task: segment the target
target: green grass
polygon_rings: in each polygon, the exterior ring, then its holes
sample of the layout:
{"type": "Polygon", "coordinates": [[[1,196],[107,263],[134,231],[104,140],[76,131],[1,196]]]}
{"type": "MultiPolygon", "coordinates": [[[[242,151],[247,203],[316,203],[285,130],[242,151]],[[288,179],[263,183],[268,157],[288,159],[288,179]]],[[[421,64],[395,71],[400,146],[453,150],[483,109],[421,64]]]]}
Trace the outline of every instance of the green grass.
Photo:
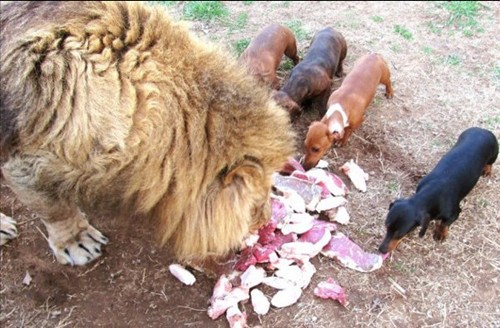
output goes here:
{"type": "Polygon", "coordinates": [[[482,5],[477,1],[447,1],[441,3],[440,6],[448,11],[450,15],[446,23],[447,26],[453,26],[462,31],[465,36],[470,37],[477,33],[485,30],[479,26],[479,23],[476,19],[480,10],[482,5]]]}
{"type": "Polygon", "coordinates": [[[399,190],[399,183],[395,181],[390,181],[387,185],[387,187],[390,193],[393,194],[397,194],[399,190]]]}
{"type": "Polygon", "coordinates": [[[243,1],[243,4],[246,5],[250,5],[254,3],[256,1],[243,1]]]}
{"type": "Polygon", "coordinates": [[[400,45],[398,44],[393,44],[395,45],[391,45],[390,48],[393,52],[398,53],[400,53],[402,49],[400,45]]]}
{"type": "Polygon", "coordinates": [[[243,13],[239,13],[234,23],[231,27],[231,29],[243,29],[246,25],[248,22],[249,14],[245,12],[241,12],[243,13]]]}
{"type": "Polygon", "coordinates": [[[450,54],[452,55],[449,55],[444,58],[444,62],[449,65],[453,66],[457,66],[461,64],[461,60],[459,55],[454,54],[450,54]]]}
{"type": "Polygon", "coordinates": [[[424,46],[422,49],[422,52],[427,55],[432,55],[434,53],[434,49],[428,46],[424,46]]]}
{"type": "Polygon", "coordinates": [[[498,83],[500,83],[500,66],[496,65],[495,66],[493,69],[493,79],[492,77],[493,82],[498,83]]]}
{"type": "Polygon", "coordinates": [[[500,115],[494,115],[496,116],[488,117],[484,122],[488,127],[488,128],[492,129],[499,128],[500,126],[500,115]]]}
{"type": "Polygon", "coordinates": [[[372,20],[378,23],[383,22],[383,18],[379,16],[372,16],[372,18],[371,16],[372,20]]]}
{"type": "Polygon", "coordinates": [[[224,4],[220,1],[192,1],[184,3],[183,11],[183,15],[185,19],[199,20],[213,20],[217,18],[222,18],[227,17],[229,13],[227,9],[224,4]]]}
{"type": "Polygon", "coordinates": [[[310,34],[304,29],[301,21],[297,20],[293,20],[293,21],[286,22],[284,25],[291,29],[293,32],[295,36],[298,41],[306,39],[310,37],[310,34]]]}
{"type": "Polygon", "coordinates": [[[411,40],[413,37],[412,33],[408,29],[403,26],[399,25],[394,25],[394,32],[400,35],[405,39],[407,40],[411,40]]]}
{"type": "Polygon", "coordinates": [[[238,58],[242,53],[246,48],[247,48],[251,41],[249,38],[244,38],[246,39],[241,39],[235,42],[234,41],[233,48],[238,58]]]}
{"type": "Polygon", "coordinates": [[[293,67],[293,61],[287,57],[284,57],[281,62],[279,67],[278,70],[283,71],[290,71],[293,67]]]}

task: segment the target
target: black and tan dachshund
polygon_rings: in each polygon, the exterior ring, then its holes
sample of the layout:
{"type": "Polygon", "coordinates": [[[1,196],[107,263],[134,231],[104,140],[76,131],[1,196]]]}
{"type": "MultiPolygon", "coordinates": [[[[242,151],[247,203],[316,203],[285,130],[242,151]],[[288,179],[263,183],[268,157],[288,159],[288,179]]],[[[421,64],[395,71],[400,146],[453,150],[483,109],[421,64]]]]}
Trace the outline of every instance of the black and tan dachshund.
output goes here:
{"type": "Polygon", "coordinates": [[[387,230],[386,235],[379,248],[380,253],[387,253],[393,251],[404,236],[420,226],[419,237],[423,237],[431,220],[440,220],[436,224],[433,237],[437,241],[444,241],[447,236],[449,227],[458,217],[461,210],[459,205],[461,201],[475,186],[481,175],[490,175],[492,171],[492,165],[497,158],[499,150],[498,140],[492,132],[478,127],[473,127],[462,132],[453,148],[441,159],[433,170],[419,182],[415,193],[412,197],[405,199],[399,199],[390,204],[389,210],[385,223],[387,230]]]}

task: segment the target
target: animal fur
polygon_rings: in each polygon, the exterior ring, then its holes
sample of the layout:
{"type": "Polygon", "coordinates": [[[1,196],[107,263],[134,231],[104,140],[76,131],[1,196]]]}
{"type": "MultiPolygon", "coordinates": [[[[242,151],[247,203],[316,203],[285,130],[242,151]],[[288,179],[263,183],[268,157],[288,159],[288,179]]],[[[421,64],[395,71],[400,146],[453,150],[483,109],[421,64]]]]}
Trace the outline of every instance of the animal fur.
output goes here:
{"type": "Polygon", "coordinates": [[[300,60],[297,54],[297,48],[295,36],[289,28],[276,23],[271,23],[262,29],[245,50],[240,57],[238,62],[246,66],[252,76],[262,84],[270,86],[275,89],[279,88],[279,80],[276,74],[277,69],[284,54],[292,60],[294,65],[298,64],[300,60]]]}
{"type": "Polygon", "coordinates": [[[1,14],[1,127],[2,171],[6,180],[22,201],[42,217],[49,233],[49,244],[61,263],[84,264],[100,255],[100,245],[106,242],[106,238],[89,225],[83,213],[140,214],[153,216],[158,222],[161,242],[168,242],[179,259],[202,259],[208,256],[224,254],[238,247],[246,234],[266,222],[270,215],[269,198],[272,173],[281,167],[294,150],[294,139],[288,114],[271,100],[269,91],[260,86],[224,51],[195,37],[181,24],[173,21],[161,10],[133,2],[14,2],[3,6],[1,14]]]}

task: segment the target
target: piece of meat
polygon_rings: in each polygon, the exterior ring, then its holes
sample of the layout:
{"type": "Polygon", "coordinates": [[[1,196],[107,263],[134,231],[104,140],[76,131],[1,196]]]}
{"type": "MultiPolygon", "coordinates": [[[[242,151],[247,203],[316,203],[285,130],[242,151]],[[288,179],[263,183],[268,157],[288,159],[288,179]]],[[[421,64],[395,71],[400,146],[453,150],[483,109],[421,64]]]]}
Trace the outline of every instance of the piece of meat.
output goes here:
{"type": "Polygon", "coordinates": [[[314,295],[324,299],[332,299],[337,301],[344,306],[348,305],[347,297],[344,290],[341,286],[337,284],[333,278],[330,277],[325,281],[320,282],[314,290],[314,295]]]}
{"type": "Polygon", "coordinates": [[[320,212],[330,210],[344,205],[347,204],[347,200],[344,197],[340,196],[329,196],[329,197],[321,199],[317,205],[316,206],[315,211],[320,212]]]}
{"type": "Polygon", "coordinates": [[[367,173],[365,173],[352,159],[347,162],[339,168],[343,173],[347,175],[357,189],[363,192],[366,192],[367,188],[366,182],[369,177],[367,173]]]}
{"type": "Polygon", "coordinates": [[[250,293],[252,306],[255,312],[260,315],[264,315],[267,314],[270,308],[270,302],[263,292],[258,289],[254,288],[250,293]]]}
{"type": "Polygon", "coordinates": [[[293,190],[301,196],[306,204],[308,204],[316,198],[321,198],[322,188],[309,181],[299,179],[294,177],[290,177],[278,175],[273,176],[274,183],[273,183],[276,188],[281,191],[286,190],[293,190]]]}
{"type": "Polygon", "coordinates": [[[276,293],[271,300],[271,303],[274,307],[281,308],[289,306],[297,302],[300,297],[302,293],[302,289],[299,287],[292,287],[290,288],[281,290],[276,293]]]}
{"type": "Polygon", "coordinates": [[[179,264],[173,264],[169,265],[169,272],[185,285],[193,285],[196,281],[196,279],[194,275],[189,271],[179,264]]]}
{"type": "Polygon", "coordinates": [[[350,217],[345,206],[341,206],[337,208],[337,211],[334,217],[334,221],[344,225],[349,223],[350,219],[350,217]]]}
{"type": "Polygon", "coordinates": [[[324,247],[321,253],[325,256],[338,260],[342,265],[360,272],[370,272],[380,268],[383,262],[383,255],[368,253],[362,250],[360,246],[356,244],[346,236],[338,231],[331,239],[329,243],[324,247]]]}
{"type": "Polygon", "coordinates": [[[218,280],[214,288],[211,300],[215,301],[217,299],[222,298],[229,294],[233,287],[230,281],[226,275],[221,275],[218,280]]]}
{"type": "Polygon", "coordinates": [[[235,287],[227,294],[220,298],[211,299],[211,303],[207,311],[207,315],[214,320],[221,316],[223,314],[230,308],[237,305],[240,301],[249,299],[249,289],[242,287],[235,287]]]}
{"type": "Polygon", "coordinates": [[[309,180],[319,185],[323,185],[329,193],[335,196],[344,196],[348,193],[348,189],[344,183],[341,178],[334,174],[325,170],[317,168],[314,168],[306,172],[306,174],[309,178],[309,180]]]}
{"type": "Polygon", "coordinates": [[[238,305],[235,305],[229,308],[228,307],[226,314],[226,318],[229,324],[230,328],[246,328],[247,326],[247,315],[244,311],[243,313],[239,310],[238,305]]]}
{"type": "Polygon", "coordinates": [[[249,289],[258,285],[263,282],[264,278],[266,277],[266,273],[264,269],[260,267],[256,267],[252,265],[248,267],[248,269],[240,276],[241,280],[241,286],[246,288],[249,289]]]}

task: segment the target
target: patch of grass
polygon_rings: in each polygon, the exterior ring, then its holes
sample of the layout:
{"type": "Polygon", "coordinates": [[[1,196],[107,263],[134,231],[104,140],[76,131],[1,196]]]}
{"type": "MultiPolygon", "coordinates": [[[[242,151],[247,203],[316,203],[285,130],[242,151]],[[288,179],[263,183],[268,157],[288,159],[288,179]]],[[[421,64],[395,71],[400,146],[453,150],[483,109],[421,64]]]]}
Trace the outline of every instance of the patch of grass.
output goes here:
{"type": "Polygon", "coordinates": [[[461,64],[461,61],[460,56],[459,56],[455,54],[450,54],[452,55],[448,55],[444,60],[445,63],[452,66],[457,66],[461,64]]]}
{"type": "Polygon", "coordinates": [[[372,20],[378,23],[383,22],[383,18],[379,16],[372,16],[372,18],[371,16],[372,20]]]}
{"type": "Polygon", "coordinates": [[[479,23],[476,18],[481,7],[481,4],[477,1],[447,1],[442,3],[441,2],[441,7],[449,11],[450,16],[446,23],[447,26],[453,26],[461,30],[465,36],[470,37],[474,35],[475,33],[485,31],[480,26],[479,28],[479,23]]]}
{"type": "Polygon", "coordinates": [[[243,4],[246,5],[250,5],[254,3],[256,1],[243,1],[243,4]]]}
{"type": "Polygon", "coordinates": [[[292,60],[287,57],[284,57],[282,60],[278,69],[284,71],[289,71],[294,67],[293,62],[292,60]]]}
{"type": "Polygon", "coordinates": [[[181,1],[149,1],[150,4],[157,4],[167,6],[171,6],[175,5],[181,1]]]}
{"type": "Polygon", "coordinates": [[[422,52],[427,55],[432,55],[434,53],[434,49],[428,46],[424,46],[422,49],[422,52]]]}
{"type": "Polygon", "coordinates": [[[398,53],[400,53],[402,49],[400,45],[398,44],[393,44],[395,45],[391,45],[390,48],[393,52],[398,53]]]}
{"type": "Polygon", "coordinates": [[[293,20],[295,21],[290,21],[285,23],[285,27],[286,26],[292,30],[297,40],[303,40],[307,38],[309,38],[310,34],[303,27],[303,26],[302,22],[298,20],[293,20]]]}
{"type": "Polygon", "coordinates": [[[484,120],[484,122],[488,127],[488,128],[492,129],[499,128],[500,126],[500,115],[494,115],[496,116],[488,117],[488,118],[484,120]]]}
{"type": "Polygon", "coordinates": [[[442,26],[439,26],[436,22],[432,22],[432,21],[427,23],[427,27],[429,28],[430,32],[435,34],[440,35],[442,30],[442,26]]]}
{"type": "Polygon", "coordinates": [[[394,25],[394,32],[402,36],[403,38],[407,40],[411,40],[413,37],[412,33],[406,27],[399,25],[394,25]]]}
{"type": "Polygon", "coordinates": [[[493,83],[500,84],[500,66],[496,65],[493,68],[492,72],[491,76],[492,75],[491,79],[493,83]]]}
{"type": "Polygon", "coordinates": [[[243,13],[239,13],[235,21],[229,24],[230,29],[233,30],[240,30],[244,28],[248,22],[249,15],[245,12],[241,12],[243,13]]]}
{"type": "Polygon", "coordinates": [[[247,48],[251,41],[249,38],[244,38],[246,39],[241,39],[234,42],[233,47],[238,57],[242,54],[243,51],[247,48]]]}
{"type": "Polygon", "coordinates": [[[183,14],[184,18],[188,19],[197,20],[212,20],[218,18],[222,18],[227,17],[229,13],[225,5],[220,1],[191,1],[184,4],[183,10],[183,14]]]}
{"type": "Polygon", "coordinates": [[[288,8],[290,4],[290,1],[275,1],[273,2],[272,3],[272,7],[275,8],[288,8]]]}
{"type": "Polygon", "coordinates": [[[390,181],[387,185],[387,187],[390,193],[395,195],[396,194],[399,192],[399,183],[395,181],[390,181]]]}

